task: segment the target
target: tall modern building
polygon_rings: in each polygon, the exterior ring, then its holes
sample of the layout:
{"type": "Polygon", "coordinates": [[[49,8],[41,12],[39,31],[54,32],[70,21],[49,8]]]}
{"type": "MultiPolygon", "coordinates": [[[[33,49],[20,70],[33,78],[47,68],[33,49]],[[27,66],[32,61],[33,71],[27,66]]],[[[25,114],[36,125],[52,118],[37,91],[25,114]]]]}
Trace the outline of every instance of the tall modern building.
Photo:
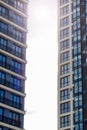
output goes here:
{"type": "Polygon", "coordinates": [[[24,109],[25,89],[25,79],[26,79],[25,75],[26,55],[26,43],[27,23],[27,10],[28,0],[0,0],[0,130],[24,130],[24,116],[25,112],[24,109]]]}
{"type": "Polygon", "coordinates": [[[58,130],[87,130],[87,0],[58,0],[58,15],[59,13],[58,20],[58,50],[59,48],[58,57],[58,66],[59,64],[58,71],[58,130]]]}

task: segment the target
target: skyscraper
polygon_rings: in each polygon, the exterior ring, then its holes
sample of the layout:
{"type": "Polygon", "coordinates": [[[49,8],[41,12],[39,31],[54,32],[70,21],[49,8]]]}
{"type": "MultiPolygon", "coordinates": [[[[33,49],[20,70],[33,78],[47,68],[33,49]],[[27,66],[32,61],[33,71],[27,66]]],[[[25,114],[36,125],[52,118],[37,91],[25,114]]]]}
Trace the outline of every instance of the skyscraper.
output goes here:
{"type": "Polygon", "coordinates": [[[58,22],[59,22],[58,29],[58,45],[59,49],[58,56],[58,66],[59,64],[58,71],[58,130],[87,130],[87,0],[58,0],[59,7],[58,8],[58,15],[59,13],[58,22]]]}
{"type": "Polygon", "coordinates": [[[26,55],[26,43],[27,23],[27,8],[28,0],[0,0],[0,130],[23,130],[24,128],[24,115],[25,113],[24,108],[25,88],[25,82],[26,78],[25,75],[26,55]]]}

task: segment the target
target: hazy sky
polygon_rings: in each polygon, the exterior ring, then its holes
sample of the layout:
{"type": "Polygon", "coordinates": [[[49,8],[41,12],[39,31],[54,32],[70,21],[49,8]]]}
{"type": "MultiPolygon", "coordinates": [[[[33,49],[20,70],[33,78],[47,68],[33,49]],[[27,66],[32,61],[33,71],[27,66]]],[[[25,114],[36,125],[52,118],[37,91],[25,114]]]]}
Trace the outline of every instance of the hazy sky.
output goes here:
{"type": "Polygon", "coordinates": [[[28,29],[29,31],[27,43],[28,44],[27,53],[27,60],[28,62],[26,70],[27,71],[26,92],[27,93],[26,100],[26,108],[25,108],[27,112],[26,111],[25,122],[25,129],[28,130],[57,130],[57,1],[55,0],[30,0],[29,5],[29,11],[28,9],[29,18],[28,29]]]}

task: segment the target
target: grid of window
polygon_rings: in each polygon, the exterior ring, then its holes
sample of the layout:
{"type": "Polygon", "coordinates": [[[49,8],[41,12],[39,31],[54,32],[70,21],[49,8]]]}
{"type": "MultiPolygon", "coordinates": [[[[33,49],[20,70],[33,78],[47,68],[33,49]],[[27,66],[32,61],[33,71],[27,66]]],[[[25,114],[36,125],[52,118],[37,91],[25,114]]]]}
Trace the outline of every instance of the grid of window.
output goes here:
{"type": "Polygon", "coordinates": [[[70,119],[70,115],[66,115],[68,116],[64,116],[60,118],[60,126],[61,128],[65,127],[70,126],[71,122],[70,119]]]}
{"type": "Polygon", "coordinates": [[[63,5],[68,3],[70,1],[68,0],[60,0],[60,5],[63,5]]]}
{"type": "Polygon", "coordinates": [[[67,40],[63,40],[65,41],[60,42],[60,49],[61,51],[66,49],[69,48],[70,45],[69,40],[68,38],[67,40]]]}
{"type": "Polygon", "coordinates": [[[61,101],[66,100],[70,98],[70,89],[64,89],[66,90],[62,90],[60,93],[60,99],[61,101]]]}
{"type": "Polygon", "coordinates": [[[60,16],[63,16],[69,13],[69,5],[65,6],[64,7],[60,9],[60,16]]]}
{"type": "Polygon", "coordinates": [[[61,39],[65,38],[69,36],[69,28],[67,28],[65,29],[60,31],[60,39],[61,39]]]}
{"type": "Polygon", "coordinates": [[[73,9],[73,19],[79,17],[80,17],[80,7],[78,5],[78,7],[73,9]]]}
{"type": "Polygon", "coordinates": [[[69,24],[69,17],[70,16],[66,17],[60,20],[60,27],[64,27],[69,24]]]}
{"type": "Polygon", "coordinates": [[[60,74],[62,75],[70,72],[70,64],[68,63],[69,64],[65,64],[60,67],[60,74]]]}
{"type": "Polygon", "coordinates": [[[70,52],[68,51],[65,52],[60,55],[60,62],[65,62],[70,60],[70,52]]]}
{"type": "Polygon", "coordinates": [[[65,87],[70,85],[70,76],[67,76],[60,79],[60,87],[65,87]]]}
{"type": "Polygon", "coordinates": [[[70,112],[70,102],[66,102],[61,104],[60,105],[60,112],[61,114],[65,113],[70,112]]]}

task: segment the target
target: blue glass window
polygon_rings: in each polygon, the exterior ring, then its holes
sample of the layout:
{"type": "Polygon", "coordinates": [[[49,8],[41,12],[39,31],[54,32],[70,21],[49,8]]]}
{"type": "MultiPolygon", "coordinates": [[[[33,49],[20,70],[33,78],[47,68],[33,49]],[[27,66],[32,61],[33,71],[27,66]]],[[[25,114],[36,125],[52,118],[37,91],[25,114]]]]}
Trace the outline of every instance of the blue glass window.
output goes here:
{"type": "Polygon", "coordinates": [[[3,114],[3,110],[0,106],[0,122],[2,120],[3,114]]]}
{"type": "Polygon", "coordinates": [[[16,61],[12,60],[12,67],[13,71],[14,71],[20,74],[22,72],[21,69],[22,71],[22,67],[21,63],[20,63],[16,61]]]}
{"type": "Polygon", "coordinates": [[[4,100],[4,95],[5,97],[4,93],[5,94],[4,90],[0,89],[0,101],[3,102],[4,100]]]}
{"type": "Polygon", "coordinates": [[[16,95],[11,93],[10,96],[11,102],[12,100],[12,105],[15,107],[19,108],[20,106],[20,97],[16,95]]]}
{"type": "Polygon", "coordinates": [[[21,80],[15,77],[11,77],[11,83],[14,89],[19,90],[20,90],[21,86],[21,80]]]}
{"type": "Polygon", "coordinates": [[[4,85],[6,82],[6,77],[5,73],[0,71],[0,84],[4,85]]]}
{"type": "Polygon", "coordinates": [[[7,40],[4,39],[0,37],[0,48],[6,50],[7,40]]]}
{"type": "Polygon", "coordinates": [[[5,56],[0,54],[0,66],[1,66],[5,67],[6,65],[6,57],[5,56]]]}

